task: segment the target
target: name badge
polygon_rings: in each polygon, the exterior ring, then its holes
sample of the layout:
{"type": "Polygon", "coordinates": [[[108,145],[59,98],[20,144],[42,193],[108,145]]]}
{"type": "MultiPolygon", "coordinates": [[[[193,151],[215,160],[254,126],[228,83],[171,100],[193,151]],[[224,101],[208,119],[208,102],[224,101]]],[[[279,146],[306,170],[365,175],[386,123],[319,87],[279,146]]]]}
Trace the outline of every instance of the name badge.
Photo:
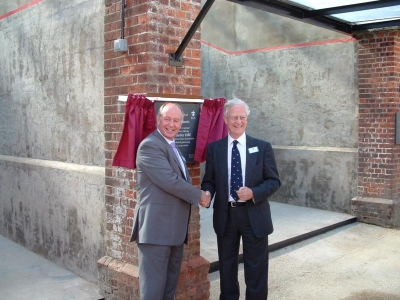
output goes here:
{"type": "Polygon", "coordinates": [[[257,146],[255,147],[249,148],[248,150],[250,154],[254,153],[259,152],[259,150],[257,146]]]}

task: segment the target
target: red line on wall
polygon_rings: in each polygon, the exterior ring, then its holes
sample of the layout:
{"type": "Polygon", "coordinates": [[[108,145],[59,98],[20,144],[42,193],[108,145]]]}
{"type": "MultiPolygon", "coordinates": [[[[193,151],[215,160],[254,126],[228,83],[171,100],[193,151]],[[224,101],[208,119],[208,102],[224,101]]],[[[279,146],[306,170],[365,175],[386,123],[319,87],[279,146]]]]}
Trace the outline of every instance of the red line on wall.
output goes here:
{"type": "Polygon", "coordinates": [[[239,51],[229,51],[205,41],[201,41],[201,43],[211,47],[220,51],[228,55],[236,55],[252,53],[259,52],[265,52],[277,50],[297,48],[304,47],[319,45],[331,44],[336,43],[343,43],[352,42],[356,40],[356,39],[352,37],[348,37],[348,38],[329,40],[320,41],[286,45],[269,47],[263,48],[251,49],[239,51]]]}
{"type": "Polygon", "coordinates": [[[0,20],[4,19],[8,17],[25,9],[39,3],[43,1],[44,0],[34,0],[16,9],[5,14],[0,16],[0,20]]]}

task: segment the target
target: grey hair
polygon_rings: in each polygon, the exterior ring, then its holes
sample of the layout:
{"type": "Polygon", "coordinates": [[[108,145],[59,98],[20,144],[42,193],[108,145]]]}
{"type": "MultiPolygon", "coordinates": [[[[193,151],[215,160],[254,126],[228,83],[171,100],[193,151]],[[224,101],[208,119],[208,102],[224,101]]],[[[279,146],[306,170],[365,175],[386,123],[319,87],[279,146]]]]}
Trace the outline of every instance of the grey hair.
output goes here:
{"type": "Polygon", "coordinates": [[[236,105],[244,105],[246,111],[246,115],[249,116],[250,114],[250,109],[248,105],[242,100],[238,98],[234,98],[227,101],[224,106],[224,116],[228,116],[228,112],[230,108],[236,105]]]}
{"type": "Polygon", "coordinates": [[[177,103],[171,102],[166,102],[162,104],[159,109],[157,115],[157,117],[161,117],[163,114],[164,109],[167,105],[171,104],[175,105],[181,110],[182,114],[182,122],[184,118],[184,112],[182,106],[177,103]]]}

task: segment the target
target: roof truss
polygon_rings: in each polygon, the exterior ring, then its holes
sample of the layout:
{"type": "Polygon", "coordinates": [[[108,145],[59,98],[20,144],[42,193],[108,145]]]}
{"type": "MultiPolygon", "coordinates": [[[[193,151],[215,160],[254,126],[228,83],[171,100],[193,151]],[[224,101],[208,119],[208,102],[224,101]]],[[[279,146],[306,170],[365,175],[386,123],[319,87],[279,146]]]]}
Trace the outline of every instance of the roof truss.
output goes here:
{"type": "MultiPolygon", "coordinates": [[[[400,15],[395,18],[381,20],[377,19],[356,23],[348,22],[333,16],[338,14],[355,12],[373,9],[392,7],[399,5],[399,0],[384,0],[368,2],[342,6],[338,6],[321,9],[311,9],[301,5],[293,1],[283,0],[226,0],[231,2],[251,7],[294,19],[314,25],[325,28],[351,34],[358,31],[375,29],[396,28],[400,28],[400,15]]],[[[183,62],[181,56],[188,43],[211,7],[215,0],[207,0],[196,19],[189,30],[175,53],[170,53],[169,65],[173,66],[182,66],[183,62]]]]}
{"type": "Polygon", "coordinates": [[[228,1],[262,10],[301,21],[311,24],[330,29],[346,33],[352,33],[363,30],[372,29],[392,27],[400,26],[400,18],[387,20],[371,20],[367,23],[359,24],[352,23],[336,18],[330,15],[337,14],[355,12],[372,9],[391,7],[399,4],[399,0],[383,0],[349,5],[332,7],[324,9],[310,9],[300,5],[296,5],[294,2],[273,0],[226,0],[228,1]]]}

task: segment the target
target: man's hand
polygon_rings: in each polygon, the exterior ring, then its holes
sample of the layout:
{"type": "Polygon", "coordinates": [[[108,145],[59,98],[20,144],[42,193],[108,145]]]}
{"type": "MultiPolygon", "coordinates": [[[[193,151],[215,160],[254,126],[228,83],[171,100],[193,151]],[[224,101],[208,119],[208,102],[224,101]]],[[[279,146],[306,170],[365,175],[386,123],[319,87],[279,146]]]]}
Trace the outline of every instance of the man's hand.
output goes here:
{"type": "Polygon", "coordinates": [[[211,196],[209,192],[210,191],[202,191],[202,193],[201,198],[199,203],[201,206],[206,208],[209,207],[211,200],[211,196]]]}
{"type": "Polygon", "coordinates": [[[253,193],[251,189],[247,187],[240,187],[238,191],[237,190],[237,194],[240,200],[247,201],[252,199],[253,197],[253,193]]]}

